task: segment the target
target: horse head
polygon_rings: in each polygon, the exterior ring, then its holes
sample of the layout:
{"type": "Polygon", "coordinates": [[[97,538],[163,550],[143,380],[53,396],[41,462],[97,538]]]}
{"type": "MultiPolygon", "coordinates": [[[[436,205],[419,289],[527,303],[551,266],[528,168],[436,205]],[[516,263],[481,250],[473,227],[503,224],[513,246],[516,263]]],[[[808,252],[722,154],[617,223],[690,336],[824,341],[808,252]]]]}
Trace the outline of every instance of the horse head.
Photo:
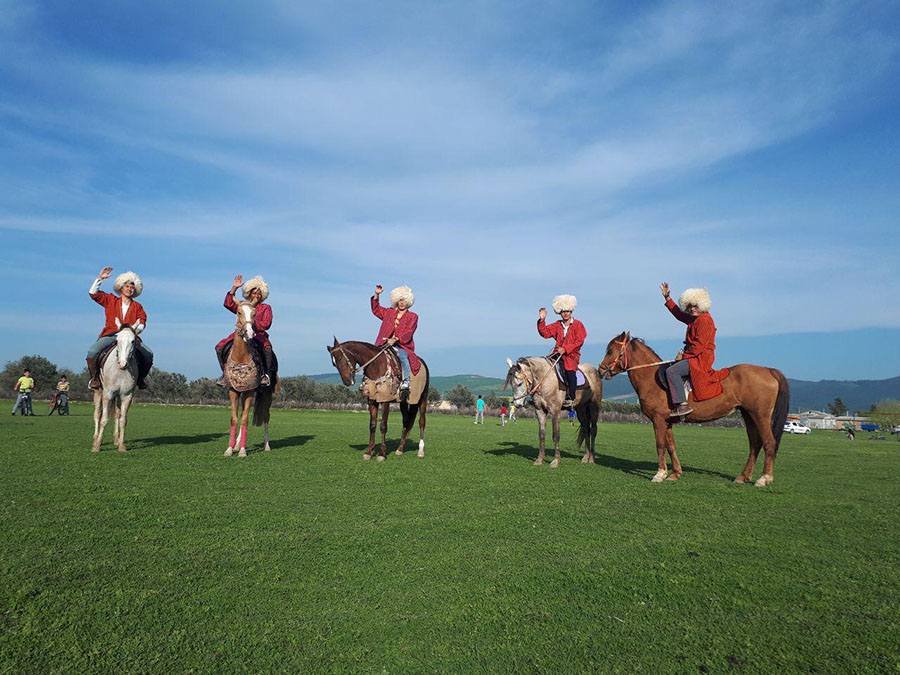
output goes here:
{"type": "Polygon", "coordinates": [[[345,386],[350,386],[355,384],[355,378],[356,372],[354,365],[344,346],[334,337],[334,342],[333,346],[325,346],[330,355],[333,366],[337,369],[345,386]]]}
{"type": "Polygon", "coordinates": [[[116,346],[117,360],[117,364],[120,369],[125,369],[133,355],[135,347],[136,335],[135,329],[129,324],[120,324],[117,318],[116,322],[119,329],[116,334],[117,348],[116,346]]]}
{"type": "Polygon", "coordinates": [[[626,331],[613,338],[608,344],[603,360],[597,367],[598,372],[603,379],[609,380],[614,376],[627,370],[628,366],[628,349],[631,345],[631,339],[630,332],[626,331]]]}
{"type": "Polygon", "coordinates": [[[529,387],[533,385],[534,379],[530,366],[526,359],[519,358],[515,364],[510,358],[506,358],[509,369],[504,385],[504,389],[511,388],[513,393],[513,405],[520,407],[524,405],[526,397],[528,393],[529,387]]]}
{"type": "Polygon", "coordinates": [[[238,304],[237,313],[237,320],[235,333],[241,336],[244,341],[248,342],[254,338],[254,331],[253,327],[256,308],[251,302],[242,302],[238,304]]]}

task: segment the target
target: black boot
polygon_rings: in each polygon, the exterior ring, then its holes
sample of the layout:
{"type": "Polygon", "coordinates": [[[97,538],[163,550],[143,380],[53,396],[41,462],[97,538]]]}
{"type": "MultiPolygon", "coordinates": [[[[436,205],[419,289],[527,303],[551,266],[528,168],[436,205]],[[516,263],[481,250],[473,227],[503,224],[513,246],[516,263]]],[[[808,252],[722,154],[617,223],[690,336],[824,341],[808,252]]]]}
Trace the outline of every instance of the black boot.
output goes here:
{"type": "Polygon", "coordinates": [[[97,390],[101,389],[101,383],[99,377],[98,367],[96,362],[96,358],[87,357],[86,359],[89,375],[89,388],[93,390],[97,390]]]}

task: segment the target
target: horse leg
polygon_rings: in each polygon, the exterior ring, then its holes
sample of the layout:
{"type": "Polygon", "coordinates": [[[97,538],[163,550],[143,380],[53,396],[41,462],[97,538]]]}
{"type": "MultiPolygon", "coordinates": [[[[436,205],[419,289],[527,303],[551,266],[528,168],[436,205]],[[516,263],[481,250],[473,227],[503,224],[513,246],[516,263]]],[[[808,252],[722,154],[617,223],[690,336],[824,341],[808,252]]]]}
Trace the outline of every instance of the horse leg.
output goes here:
{"type": "Polygon", "coordinates": [[[590,423],[589,432],[586,439],[586,442],[589,446],[589,450],[588,463],[595,463],[595,449],[598,430],[599,415],[600,411],[599,405],[595,405],[590,408],[590,423]]]}
{"type": "Polygon", "coordinates": [[[268,420],[264,424],[264,451],[270,451],[269,439],[268,430],[268,420]]]}
{"type": "Polygon", "coordinates": [[[126,452],[127,449],[124,443],[124,438],[127,421],[128,410],[133,401],[133,395],[129,395],[129,396],[122,398],[119,403],[118,430],[118,448],[119,452],[126,452]]]}
{"type": "Polygon", "coordinates": [[[425,432],[426,420],[425,420],[427,404],[426,392],[422,394],[421,407],[419,413],[419,418],[420,438],[417,455],[419,458],[423,458],[425,454],[424,450],[425,446],[424,436],[425,432]]]}
{"type": "Polygon", "coordinates": [[[242,410],[240,426],[240,439],[238,457],[247,457],[246,448],[248,432],[248,421],[252,398],[252,394],[242,394],[241,399],[241,406],[242,410]]]}
{"type": "Polygon", "coordinates": [[[672,425],[670,422],[666,421],[665,437],[669,455],[672,465],[672,472],[667,478],[667,480],[677,480],[681,477],[683,472],[677,452],[672,425]]]}
{"type": "Polygon", "coordinates": [[[102,411],[100,417],[98,429],[94,439],[93,452],[99,452],[102,442],[102,438],[108,421],[110,401],[104,393],[101,398],[102,402],[102,411]]]}
{"type": "Polygon", "coordinates": [[[231,416],[230,427],[229,444],[227,449],[224,454],[226,456],[231,456],[237,443],[236,435],[237,423],[237,399],[238,395],[234,390],[229,390],[229,394],[231,405],[231,416]]]}
{"type": "Polygon", "coordinates": [[[658,470],[650,482],[661,482],[666,479],[668,472],[668,468],[666,459],[667,441],[666,437],[667,427],[667,421],[657,416],[653,421],[654,430],[658,457],[658,470]]]}
{"type": "Polygon", "coordinates": [[[370,418],[369,427],[370,435],[368,447],[363,457],[364,460],[369,460],[371,457],[374,449],[376,428],[377,428],[378,414],[378,404],[373,400],[369,398],[368,403],[370,418]]]}
{"type": "Polygon", "coordinates": [[[743,483],[751,481],[754,468],[759,452],[762,447],[762,440],[760,436],[759,431],[752,417],[746,411],[741,410],[748,438],[749,446],[749,454],[748,459],[742,472],[734,480],[735,483],[743,483]]]}
{"type": "Polygon", "coordinates": [[[539,454],[533,465],[536,466],[540,466],[543,464],[545,456],[545,440],[546,412],[539,408],[537,411],[539,430],[539,454]]]}
{"type": "Polygon", "coordinates": [[[553,430],[552,428],[555,451],[554,459],[550,462],[550,468],[557,468],[560,461],[560,414],[558,411],[553,417],[553,430]]]}
{"type": "Polygon", "coordinates": [[[380,462],[385,460],[386,450],[386,435],[388,427],[388,419],[390,408],[390,402],[386,402],[382,404],[382,419],[380,428],[381,432],[381,441],[380,450],[376,460],[380,462]]]}
{"type": "Polygon", "coordinates": [[[415,419],[409,420],[409,413],[410,405],[402,401],[400,404],[402,419],[403,421],[400,441],[395,453],[397,455],[401,455],[403,454],[408,434],[415,419]]]}
{"type": "Polygon", "coordinates": [[[763,473],[760,477],[754,484],[757,487],[764,487],[774,482],[773,470],[776,451],[776,442],[770,426],[769,420],[761,418],[758,414],[753,414],[752,417],[760,438],[765,456],[763,473]]]}
{"type": "Polygon", "coordinates": [[[92,452],[99,452],[100,443],[98,442],[102,407],[102,394],[101,390],[94,390],[94,433],[92,441],[92,452]]]}

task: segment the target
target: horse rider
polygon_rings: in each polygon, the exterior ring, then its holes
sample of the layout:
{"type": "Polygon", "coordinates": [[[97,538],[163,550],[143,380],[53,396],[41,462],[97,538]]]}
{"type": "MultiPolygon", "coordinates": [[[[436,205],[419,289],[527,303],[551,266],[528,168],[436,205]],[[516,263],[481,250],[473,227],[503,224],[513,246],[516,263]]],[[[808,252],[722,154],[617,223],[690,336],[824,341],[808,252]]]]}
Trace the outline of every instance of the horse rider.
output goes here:
{"type": "MultiPolygon", "coordinates": [[[[269,287],[262,277],[258,276],[243,283],[243,276],[239,274],[234,277],[232,288],[226,294],[223,306],[235,315],[239,309],[234,297],[238,288],[242,288],[242,295],[255,309],[253,328],[255,339],[263,356],[265,371],[260,381],[260,386],[270,386],[272,380],[274,359],[272,346],[267,332],[272,325],[273,315],[271,305],[264,303],[269,294],[269,287]]],[[[236,337],[233,331],[229,336],[219,342],[215,349],[220,367],[224,375],[216,382],[221,386],[226,386],[224,379],[225,357],[225,349],[228,343],[236,337]]]]}
{"type": "Polygon", "coordinates": [[[689,288],[682,293],[677,304],[671,299],[668,283],[663,282],[660,287],[667,308],[675,318],[688,326],[684,342],[684,349],[677,355],[675,363],[666,369],[666,377],[673,405],[670,417],[682,417],[694,411],[687,403],[684,384],[690,378],[694,401],[708,400],[722,393],[721,380],[729,374],[727,369],[714,371],[716,326],[710,314],[711,301],[707,288],[689,288]]]}
{"type": "Polygon", "coordinates": [[[105,308],[105,323],[98,339],[88,351],[86,360],[90,378],[90,389],[99,389],[101,386],[97,361],[99,355],[104,348],[117,342],[115,335],[122,325],[130,325],[136,334],[135,353],[138,365],[138,374],[137,385],[141,390],[147,387],[145,380],[152,367],[153,353],[142,341],[139,336],[146,327],[147,315],[142,305],[135,300],[142,293],[143,283],[139,276],[131,271],[120,274],[115,280],[113,288],[117,296],[100,290],[101,283],[111,276],[112,267],[104,267],[89,289],[90,298],[105,308]]]}
{"type": "Polygon", "coordinates": [[[544,322],[548,313],[542,306],[539,310],[539,318],[537,324],[538,333],[545,338],[551,338],[556,340],[555,353],[559,355],[556,360],[562,360],[566,387],[566,398],[563,404],[563,408],[572,408],[576,394],[577,378],[576,372],[580,361],[580,350],[587,336],[586,328],[579,320],[575,319],[572,315],[577,305],[577,298],[572,295],[560,295],[555,297],[552,304],[553,311],[560,316],[560,320],[548,325],[544,322]]]}
{"type": "Polygon", "coordinates": [[[400,387],[401,394],[409,390],[411,376],[419,373],[421,363],[415,353],[414,336],[417,327],[418,317],[416,313],[409,311],[415,300],[413,292],[408,286],[400,286],[392,290],[390,294],[391,308],[385,308],[380,305],[379,298],[383,290],[382,285],[376,285],[374,295],[370,298],[372,313],[382,321],[375,343],[376,348],[386,344],[391,346],[401,365],[402,373],[400,387]]]}

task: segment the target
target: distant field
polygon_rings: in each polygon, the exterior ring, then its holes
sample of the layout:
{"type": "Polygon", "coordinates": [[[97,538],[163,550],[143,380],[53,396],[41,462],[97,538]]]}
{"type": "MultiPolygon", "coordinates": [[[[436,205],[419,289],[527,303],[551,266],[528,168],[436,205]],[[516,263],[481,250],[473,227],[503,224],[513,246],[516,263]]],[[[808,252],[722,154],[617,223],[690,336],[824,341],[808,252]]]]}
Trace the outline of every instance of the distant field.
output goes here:
{"type": "MultiPolygon", "coordinates": [[[[10,418],[11,400],[0,421],[4,442],[0,448],[0,672],[627,672],[666,673],[897,672],[900,667],[900,525],[900,451],[897,443],[854,441],[827,432],[785,437],[775,470],[776,484],[764,489],[731,484],[747,456],[743,430],[693,427],[676,430],[685,472],[679,483],[650,484],[657,465],[649,426],[602,424],[597,465],[580,465],[571,426],[563,425],[563,462],[558,470],[530,465],[536,454],[536,422],[501,428],[495,417],[476,428],[468,417],[430,416],[425,457],[390,455],[385,463],[362,462],[367,416],[351,412],[274,410],[271,453],[253,452],[247,459],[221,457],[228,438],[225,409],[135,406],[128,432],[129,453],[90,453],[90,406],[74,403],[71,418],[10,418]]],[[[392,445],[398,437],[398,414],[391,424],[392,445]]],[[[251,444],[256,451],[261,432],[252,430],[251,444]]]]}

